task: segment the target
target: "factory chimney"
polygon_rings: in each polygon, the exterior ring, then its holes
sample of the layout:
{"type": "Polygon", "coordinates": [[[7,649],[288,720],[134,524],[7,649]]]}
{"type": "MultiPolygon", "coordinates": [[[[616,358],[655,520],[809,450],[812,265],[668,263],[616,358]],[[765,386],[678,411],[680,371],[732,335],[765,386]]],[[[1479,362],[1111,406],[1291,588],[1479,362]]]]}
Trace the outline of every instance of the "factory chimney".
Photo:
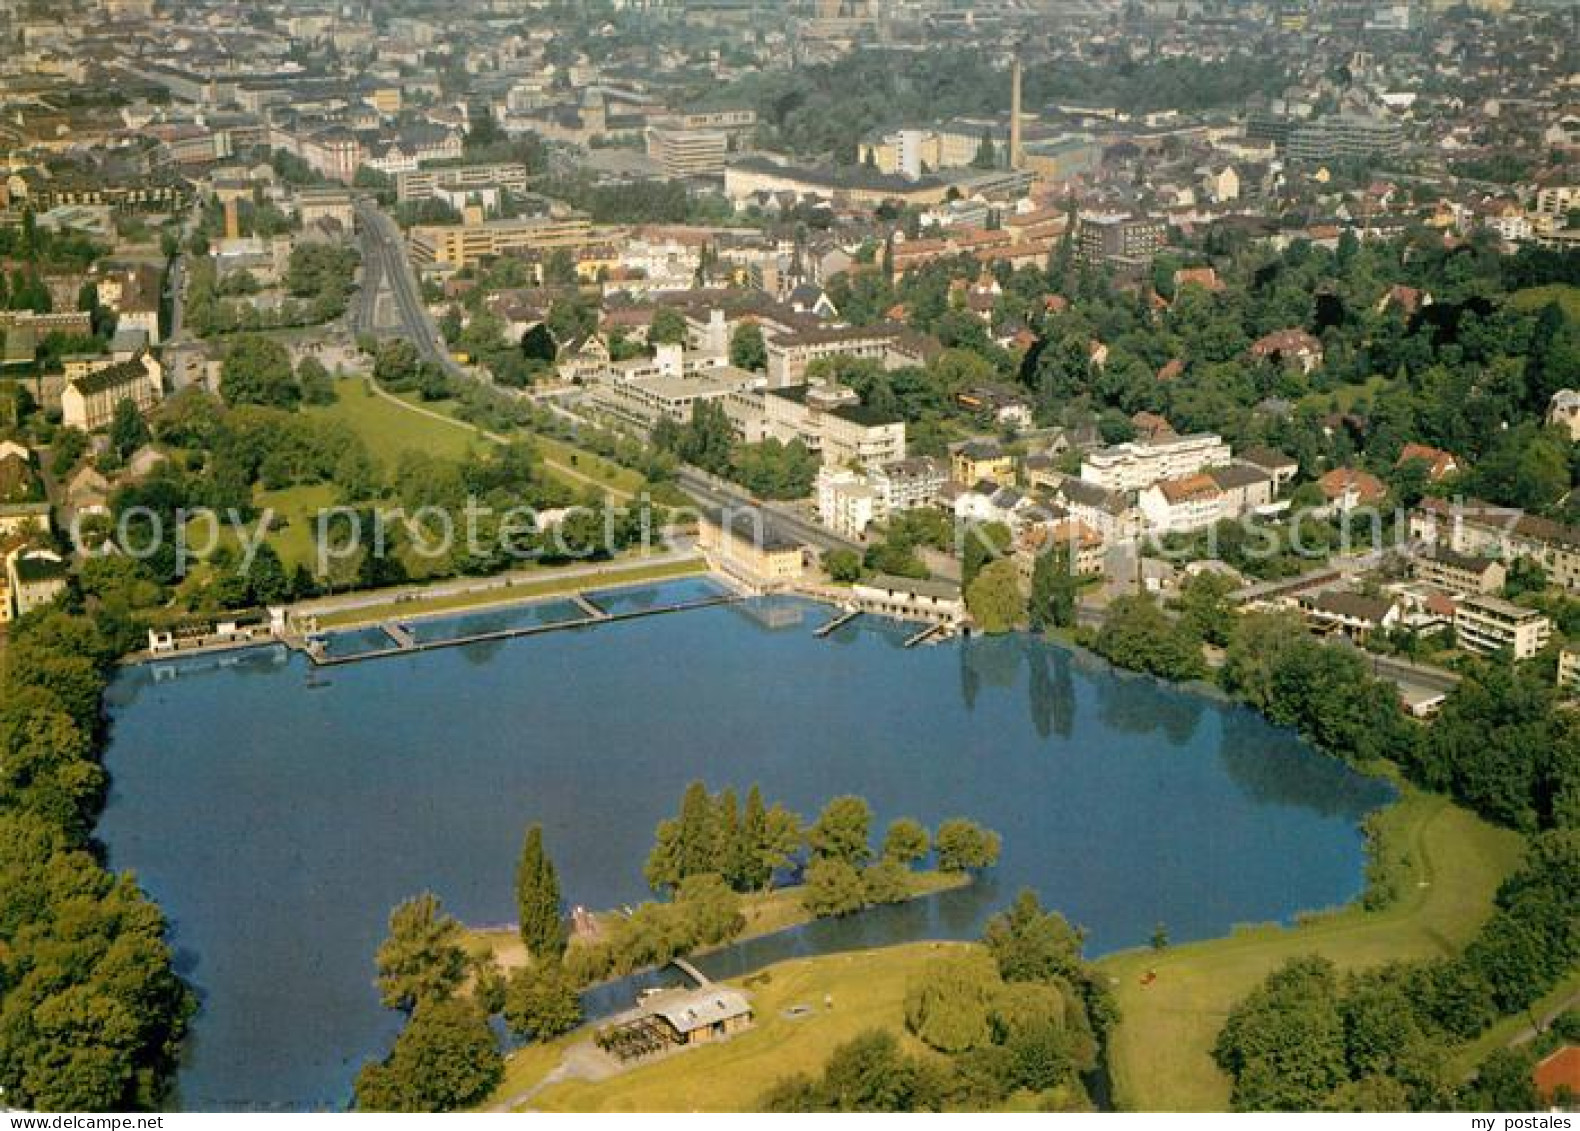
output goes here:
{"type": "Polygon", "coordinates": [[[1012,61],[1012,78],[1009,147],[1008,164],[1010,168],[1018,170],[1022,167],[1021,110],[1022,65],[1018,54],[1012,61]]]}

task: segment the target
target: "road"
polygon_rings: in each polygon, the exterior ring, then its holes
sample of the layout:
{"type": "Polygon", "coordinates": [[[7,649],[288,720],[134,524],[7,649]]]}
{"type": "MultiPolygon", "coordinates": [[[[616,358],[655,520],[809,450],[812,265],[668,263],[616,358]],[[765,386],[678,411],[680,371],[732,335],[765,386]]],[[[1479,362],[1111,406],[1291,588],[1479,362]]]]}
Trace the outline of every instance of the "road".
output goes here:
{"type": "Polygon", "coordinates": [[[703,505],[720,508],[727,507],[733,510],[761,509],[772,524],[792,536],[822,551],[850,550],[859,554],[864,550],[862,545],[803,518],[790,509],[777,504],[760,502],[740,487],[719,479],[691,466],[683,466],[676,473],[676,480],[680,487],[703,505]]]}
{"type": "MultiPolygon", "coordinates": [[[[385,289],[392,295],[399,335],[413,342],[422,357],[443,367],[451,375],[464,380],[479,380],[478,375],[457,364],[443,347],[439,332],[424,304],[397,225],[371,200],[363,197],[355,204],[363,235],[363,286],[351,320],[354,333],[377,332],[378,294],[385,289]]],[[[693,467],[683,467],[677,474],[678,485],[704,505],[736,508],[760,507],[783,531],[821,550],[849,549],[861,553],[861,544],[832,533],[779,505],[759,503],[743,490],[693,467]]],[[[545,460],[554,469],[597,486],[605,486],[562,464],[545,460]]],[[[580,423],[580,419],[560,405],[545,398],[538,401],[566,419],[580,423]]],[[[397,398],[397,403],[415,408],[397,398]]]]}

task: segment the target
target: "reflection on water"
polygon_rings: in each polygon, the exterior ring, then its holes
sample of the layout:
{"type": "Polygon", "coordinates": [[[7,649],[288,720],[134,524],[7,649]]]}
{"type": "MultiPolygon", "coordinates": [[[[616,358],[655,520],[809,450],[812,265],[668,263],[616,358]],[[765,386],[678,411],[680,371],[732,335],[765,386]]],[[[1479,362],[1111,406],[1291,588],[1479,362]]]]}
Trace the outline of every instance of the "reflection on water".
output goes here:
{"type": "MultiPolygon", "coordinates": [[[[180,961],[204,1000],[182,1089],[191,1107],[331,1107],[343,1103],[358,1065],[387,1047],[398,1019],[378,1006],[371,962],[394,903],[432,889],[465,922],[502,923],[513,918],[512,873],[523,827],[541,821],[569,903],[612,908],[645,898],[641,869],[657,820],[670,815],[688,780],[763,792],[808,816],[837,792],[868,797],[879,827],[904,814],[929,824],[968,815],[1003,834],[1004,858],[984,884],[740,944],[705,959],[714,974],[750,970],[783,957],[922,938],[970,938],[1022,886],[1087,928],[1094,952],[1143,943],[1160,920],[1178,941],[1221,933],[1237,921],[1288,920],[1298,909],[1342,903],[1361,886],[1360,817],[1388,797],[1386,785],[1360,777],[1240,708],[1112,671],[1088,657],[1015,636],[902,649],[909,627],[865,617],[824,639],[812,636],[828,610],[791,599],[771,599],[353,664],[320,674],[280,648],[127,669],[110,689],[112,795],[99,829],[116,867],[132,867],[170,914],[180,961]]],[[[604,608],[636,609],[704,595],[683,582],[596,597],[604,608]]],[[[635,983],[595,990],[595,1012],[629,1006],[635,983]]]]}

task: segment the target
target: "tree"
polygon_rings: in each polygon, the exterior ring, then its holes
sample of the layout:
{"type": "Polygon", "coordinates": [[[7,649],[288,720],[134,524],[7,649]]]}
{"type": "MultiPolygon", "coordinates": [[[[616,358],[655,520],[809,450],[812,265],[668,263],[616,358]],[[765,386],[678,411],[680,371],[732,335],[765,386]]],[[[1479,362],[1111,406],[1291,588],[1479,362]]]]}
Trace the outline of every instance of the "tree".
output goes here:
{"type": "Polygon", "coordinates": [[[729,356],[730,364],[741,369],[754,372],[766,370],[767,358],[766,345],[761,328],[757,323],[750,321],[742,321],[735,328],[730,338],[729,356]]]}
{"type": "Polygon", "coordinates": [[[1025,618],[1026,604],[1020,593],[1018,571],[1015,563],[1008,558],[995,561],[984,567],[966,589],[966,605],[977,626],[987,634],[1000,634],[1011,630],[1025,618]]]}
{"type": "Polygon", "coordinates": [[[443,912],[438,897],[429,892],[400,903],[390,915],[388,936],[377,952],[376,960],[381,1001],[385,1006],[410,1013],[424,1002],[448,999],[465,979],[467,967],[466,955],[460,943],[461,927],[455,919],[443,912]]]}
{"type": "Polygon", "coordinates": [[[1290,960],[1232,1010],[1214,1048],[1214,1060],[1234,1082],[1230,1099],[1236,1111],[1305,1111],[1319,1109],[1347,1075],[1344,1027],[1338,1004],[1338,983],[1331,961],[1313,956],[1290,960]]]}
{"type": "Polygon", "coordinates": [[[1027,611],[1032,629],[1041,632],[1053,628],[1068,628],[1075,624],[1076,586],[1069,553],[1060,549],[1051,549],[1038,555],[1034,564],[1030,598],[1027,611]]]}
{"type": "Polygon", "coordinates": [[[537,322],[523,333],[520,344],[522,352],[527,360],[540,362],[546,365],[552,365],[558,357],[558,346],[552,332],[545,322],[537,322]]]}
{"type": "Polygon", "coordinates": [[[679,311],[671,307],[661,306],[654,312],[649,326],[648,337],[650,344],[685,344],[687,339],[687,326],[685,318],[679,311]]]}
{"type": "Polygon", "coordinates": [[[832,857],[818,857],[808,865],[803,878],[804,888],[801,898],[805,910],[818,917],[845,915],[861,909],[865,902],[866,891],[862,876],[856,867],[845,860],[832,857]]]}
{"type": "Polygon", "coordinates": [[[1001,848],[1001,839],[997,833],[985,829],[970,820],[959,818],[942,822],[934,836],[934,849],[940,871],[955,872],[988,868],[996,864],[1001,848]]]}
{"type": "Polygon", "coordinates": [[[822,557],[822,564],[830,579],[836,582],[849,583],[859,580],[862,573],[862,558],[856,551],[845,549],[838,549],[825,552],[822,557]]]}
{"type": "Polygon", "coordinates": [[[741,868],[740,885],[743,890],[752,891],[764,888],[771,882],[774,873],[789,866],[803,839],[800,818],[777,803],[770,807],[765,807],[760,788],[754,784],[748,792],[742,820],[743,856],[741,868]]]}
{"type": "Polygon", "coordinates": [[[503,1059],[485,1013],[474,1003],[462,997],[421,1003],[399,1036],[391,1053],[381,1062],[367,1063],[358,1074],[355,1089],[357,1109],[365,1111],[412,1112],[447,1112],[470,1106],[484,1099],[503,1079],[503,1059]]]}
{"type": "Polygon", "coordinates": [[[865,799],[852,795],[843,795],[829,801],[808,833],[807,840],[815,859],[828,859],[840,861],[858,868],[870,858],[869,833],[872,813],[865,799]]]}
{"type": "Polygon", "coordinates": [[[1166,679],[1181,680],[1199,678],[1205,670],[1199,639],[1166,615],[1150,595],[1119,597],[1110,604],[1108,614],[1093,643],[1093,650],[1119,666],[1149,673],[1166,679]]]}
{"type": "Polygon", "coordinates": [[[547,1041],[573,1029],[581,1022],[582,1014],[580,998],[560,963],[538,961],[517,969],[511,976],[505,993],[504,1016],[513,1033],[518,1037],[547,1041]]]}
{"type": "Polygon", "coordinates": [[[966,532],[962,552],[962,583],[968,592],[970,585],[987,564],[1004,556],[1012,545],[1013,537],[1009,528],[1001,523],[990,523],[980,527],[973,527],[966,532]]]}
{"type": "Polygon", "coordinates": [[[926,828],[919,822],[911,818],[899,818],[891,823],[886,832],[882,847],[882,858],[909,866],[924,857],[929,850],[930,842],[926,828]]]}
{"type": "Polygon", "coordinates": [[[124,398],[115,405],[110,428],[110,444],[117,456],[124,460],[150,440],[150,433],[135,402],[130,398],[124,398]]]}
{"type": "Polygon", "coordinates": [[[988,1045],[991,1039],[990,1010],[993,999],[1002,983],[990,957],[977,950],[964,950],[929,961],[908,986],[903,1007],[907,1028],[928,1045],[945,1053],[957,1053],[988,1045]]]}
{"type": "Polygon", "coordinates": [[[516,875],[516,895],[521,936],[528,953],[538,960],[557,958],[563,951],[566,943],[561,918],[561,896],[556,869],[544,849],[541,825],[533,824],[526,833],[516,875]]]}
{"type": "Polygon", "coordinates": [[[233,339],[227,348],[221,364],[220,393],[228,404],[257,404],[285,408],[295,407],[300,398],[300,391],[292,370],[289,354],[284,345],[274,339],[249,333],[233,339]]]}
{"type": "Polygon", "coordinates": [[[321,361],[315,357],[309,356],[304,358],[297,364],[296,375],[303,403],[311,405],[329,405],[336,400],[333,379],[321,361]]]}
{"type": "Polygon", "coordinates": [[[911,896],[911,872],[905,865],[897,860],[886,857],[862,870],[863,894],[864,902],[869,905],[880,905],[902,902],[911,896]]]}
{"type": "Polygon", "coordinates": [[[762,1110],[772,1112],[904,1112],[941,1110],[943,1098],[941,1084],[936,1072],[918,1058],[904,1054],[893,1032],[872,1028],[835,1047],[819,1080],[797,1075],[781,1080],[761,1101],[762,1110]]]}

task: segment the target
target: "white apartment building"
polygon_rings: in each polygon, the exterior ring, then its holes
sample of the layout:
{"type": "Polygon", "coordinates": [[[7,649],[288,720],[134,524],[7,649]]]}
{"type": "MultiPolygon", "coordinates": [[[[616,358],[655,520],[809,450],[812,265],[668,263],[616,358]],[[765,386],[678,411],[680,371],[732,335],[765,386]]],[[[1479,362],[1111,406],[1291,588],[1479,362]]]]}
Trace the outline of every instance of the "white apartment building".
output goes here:
{"type": "Polygon", "coordinates": [[[1491,595],[1474,595],[1466,598],[1455,609],[1454,625],[1457,641],[1464,649],[1480,654],[1496,653],[1507,649],[1514,660],[1525,660],[1534,656],[1549,642],[1552,625],[1546,615],[1491,595]]]}
{"type": "Polygon", "coordinates": [[[884,490],[866,473],[825,464],[818,472],[815,488],[820,523],[836,533],[849,538],[860,538],[871,524],[883,522],[889,513],[884,490]]]}
{"type": "Polygon", "coordinates": [[[833,384],[803,385],[761,391],[744,389],[728,397],[724,405],[737,431],[747,443],[773,438],[787,444],[798,439],[812,452],[819,454],[823,463],[838,466],[876,466],[895,462],[905,458],[905,421],[881,414],[861,404],[853,390],[833,384]]]}
{"type": "Polygon", "coordinates": [[[1123,443],[1089,453],[1082,461],[1080,479],[1112,491],[1138,492],[1161,480],[1178,479],[1195,474],[1207,468],[1225,466],[1231,462],[1231,448],[1217,434],[1199,433],[1147,442],[1123,443]]]}
{"type": "Polygon", "coordinates": [[[1225,514],[1225,494],[1209,475],[1199,473],[1176,479],[1166,479],[1153,484],[1139,493],[1138,504],[1148,529],[1157,533],[1187,532],[1204,529],[1217,523],[1225,514]]]}

